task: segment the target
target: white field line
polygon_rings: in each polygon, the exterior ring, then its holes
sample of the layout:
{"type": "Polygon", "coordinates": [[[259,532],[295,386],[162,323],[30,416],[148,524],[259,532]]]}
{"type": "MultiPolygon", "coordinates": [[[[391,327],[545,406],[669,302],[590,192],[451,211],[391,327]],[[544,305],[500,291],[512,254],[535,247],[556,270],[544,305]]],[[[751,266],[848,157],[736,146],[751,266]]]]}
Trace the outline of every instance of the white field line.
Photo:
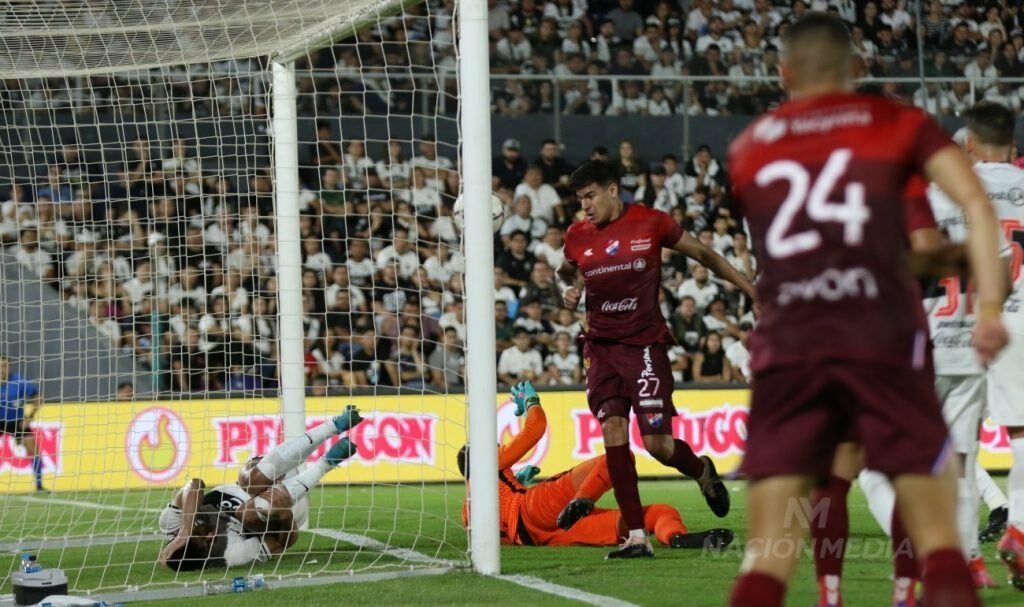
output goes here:
{"type": "MultiPolygon", "coordinates": [[[[542,579],[523,575],[498,575],[493,578],[506,581],[523,587],[598,607],[637,607],[636,605],[616,598],[592,593],[546,581],[542,579]]],[[[330,538],[407,561],[453,567],[462,564],[456,561],[436,558],[411,549],[391,547],[384,543],[367,536],[330,529],[308,529],[310,533],[330,538]]],[[[11,498],[31,503],[56,504],[95,510],[117,511],[132,510],[137,512],[160,513],[161,509],[145,509],[47,497],[21,496],[8,496],[11,498]]],[[[129,537],[122,538],[126,541],[138,541],[138,537],[129,537]]],[[[119,543],[107,540],[103,543],[119,543]]]]}

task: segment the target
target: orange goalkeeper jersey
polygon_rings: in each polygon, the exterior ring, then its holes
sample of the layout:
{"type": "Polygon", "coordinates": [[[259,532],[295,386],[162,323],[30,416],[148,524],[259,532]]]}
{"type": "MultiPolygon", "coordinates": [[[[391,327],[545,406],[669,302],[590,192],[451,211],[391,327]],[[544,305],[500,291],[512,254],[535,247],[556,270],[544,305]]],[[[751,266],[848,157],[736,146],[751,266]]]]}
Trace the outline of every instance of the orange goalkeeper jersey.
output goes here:
{"type": "MultiPolygon", "coordinates": [[[[547,425],[545,414],[541,406],[534,406],[528,410],[524,427],[511,441],[499,447],[498,456],[499,475],[498,480],[499,506],[499,526],[501,542],[505,544],[518,544],[522,542],[518,532],[521,506],[527,490],[516,478],[511,468],[525,456],[545,434],[547,425]]],[[[469,527],[469,503],[468,494],[462,510],[463,525],[469,527]]]]}

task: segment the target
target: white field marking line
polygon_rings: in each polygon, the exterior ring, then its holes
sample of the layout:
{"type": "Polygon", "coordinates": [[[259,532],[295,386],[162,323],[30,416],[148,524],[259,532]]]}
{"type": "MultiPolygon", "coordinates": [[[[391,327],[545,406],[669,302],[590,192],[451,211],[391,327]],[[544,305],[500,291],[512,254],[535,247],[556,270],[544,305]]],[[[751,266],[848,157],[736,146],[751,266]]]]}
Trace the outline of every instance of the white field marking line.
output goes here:
{"type": "Polygon", "coordinates": [[[123,535],[103,535],[63,538],[25,539],[21,541],[0,543],[0,553],[30,550],[74,548],[123,544],[135,544],[143,542],[164,540],[164,536],[157,534],[140,534],[132,535],[127,534],[123,535]]]}
{"type": "Polygon", "coordinates": [[[13,495],[6,498],[13,499],[25,502],[40,504],[47,504],[68,506],[86,509],[122,512],[128,510],[145,513],[160,513],[162,509],[144,508],[138,508],[127,506],[104,504],[92,502],[63,499],[51,497],[40,497],[13,495]]]}
{"type": "Polygon", "coordinates": [[[513,583],[523,587],[598,607],[638,607],[638,605],[612,597],[596,594],[546,581],[540,578],[522,575],[498,575],[494,578],[513,583]]]}
{"type": "MultiPolygon", "coordinates": [[[[592,593],[546,581],[542,579],[523,575],[498,575],[493,578],[507,581],[524,587],[598,607],[637,607],[636,605],[622,600],[592,593]]],[[[403,560],[428,564],[437,564],[454,567],[462,564],[456,561],[435,558],[411,549],[391,547],[384,543],[367,536],[330,529],[308,529],[310,533],[349,543],[359,547],[379,552],[403,560]]],[[[11,498],[32,503],[47,503],[98,510],[125,511],[126,507],[95,503],[54,498],[40,498],[29,496],[10,496],[11,498]]],[[[132,509],[139,512],[160,513],[160,509],[132,509]]]]}

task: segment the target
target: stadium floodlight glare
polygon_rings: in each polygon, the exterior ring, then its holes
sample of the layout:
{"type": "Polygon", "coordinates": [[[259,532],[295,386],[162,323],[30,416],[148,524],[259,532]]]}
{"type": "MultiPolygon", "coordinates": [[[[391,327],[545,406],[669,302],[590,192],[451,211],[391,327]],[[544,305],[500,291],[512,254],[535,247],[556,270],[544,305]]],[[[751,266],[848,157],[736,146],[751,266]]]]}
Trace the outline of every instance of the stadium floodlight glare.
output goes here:
{"type": "MultiPolygon", "coordinates": [[[[108,0],[101,2],[26,0],[4,7],[0,32],[0,239],[2,243],[0,348],[17,372],[40,384],[44,405],[33,421],[49,495],[33,495],[31,461],[12,436],[0,436],[0,548],[38,553],[44,566],[73,570],[69,591],[134,600],[201,594],[205,583],[255,572],[281,584],[326,583],[338,574],[433,572],[470,564],[482,573],[499,573],[494,340],[487,0],[461,0],[456,4],[402,0],[108,0]],[[245,461],[341,412],[347,403],[356,403],[367,420],[348,433],[359,453],[324,478],[325,487],[312,493],[309,525],[282,558],[231,569],[212,567],[201,573],[173,572],[159,565],[158,513],[190,478],[203,478],[208,488],[235,480],[245,461]],[[472,535],[463,530],[462,509],[438,483],[462,483],[454,455],[468,440],[472,445],[472,535]],[[455,330],[466,361],[463,369],[448,366],[457,356],[430,357],[444,347],[444,328],[455,330]],[[466,202],[464,230],[455,229],[450,208],[460,193],[466,202]],[[401,239],[420,258],[412,266],[401,239]]],[[[9,578],[0,581],[0,596],[11,592],[9,578]]]]}

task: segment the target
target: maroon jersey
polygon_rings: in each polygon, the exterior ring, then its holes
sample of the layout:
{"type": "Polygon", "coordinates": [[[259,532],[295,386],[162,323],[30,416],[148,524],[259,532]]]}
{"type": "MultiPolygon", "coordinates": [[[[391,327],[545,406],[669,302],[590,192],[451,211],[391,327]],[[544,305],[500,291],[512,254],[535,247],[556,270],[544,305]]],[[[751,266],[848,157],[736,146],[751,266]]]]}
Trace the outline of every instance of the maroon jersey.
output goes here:
{"type": "Polygon", "coordinates": [[[567,229],[564,248],[565,259],[580,270],[584,278],[589,338],[634,345],[653,345],[665,342],[669,332],[659,306],[659,292],[661,281],[661,248],[674,246],[683,235],[683,228],[666,213],[637,204],[626,204],[619,218],[602,226],[596,226],[587,220],[576,222],[567,229]]]}
{"type": "Polygon", "coordinates": [[[914,283],[905,264],[907,245],[906,195],[910,178],[919,172],[934,153],[952,142],[936,123],[920,110],[882,98],[841,93],[792,101],[754,122],[730,147],[730,167],[735,193],[756,242],[761,273],[756,285],[762,309],[761,321],[751,340],[752,366],[755,370],[813,360],[857,360],[919,368],[925,361],[926,325],[914,283]]]}

